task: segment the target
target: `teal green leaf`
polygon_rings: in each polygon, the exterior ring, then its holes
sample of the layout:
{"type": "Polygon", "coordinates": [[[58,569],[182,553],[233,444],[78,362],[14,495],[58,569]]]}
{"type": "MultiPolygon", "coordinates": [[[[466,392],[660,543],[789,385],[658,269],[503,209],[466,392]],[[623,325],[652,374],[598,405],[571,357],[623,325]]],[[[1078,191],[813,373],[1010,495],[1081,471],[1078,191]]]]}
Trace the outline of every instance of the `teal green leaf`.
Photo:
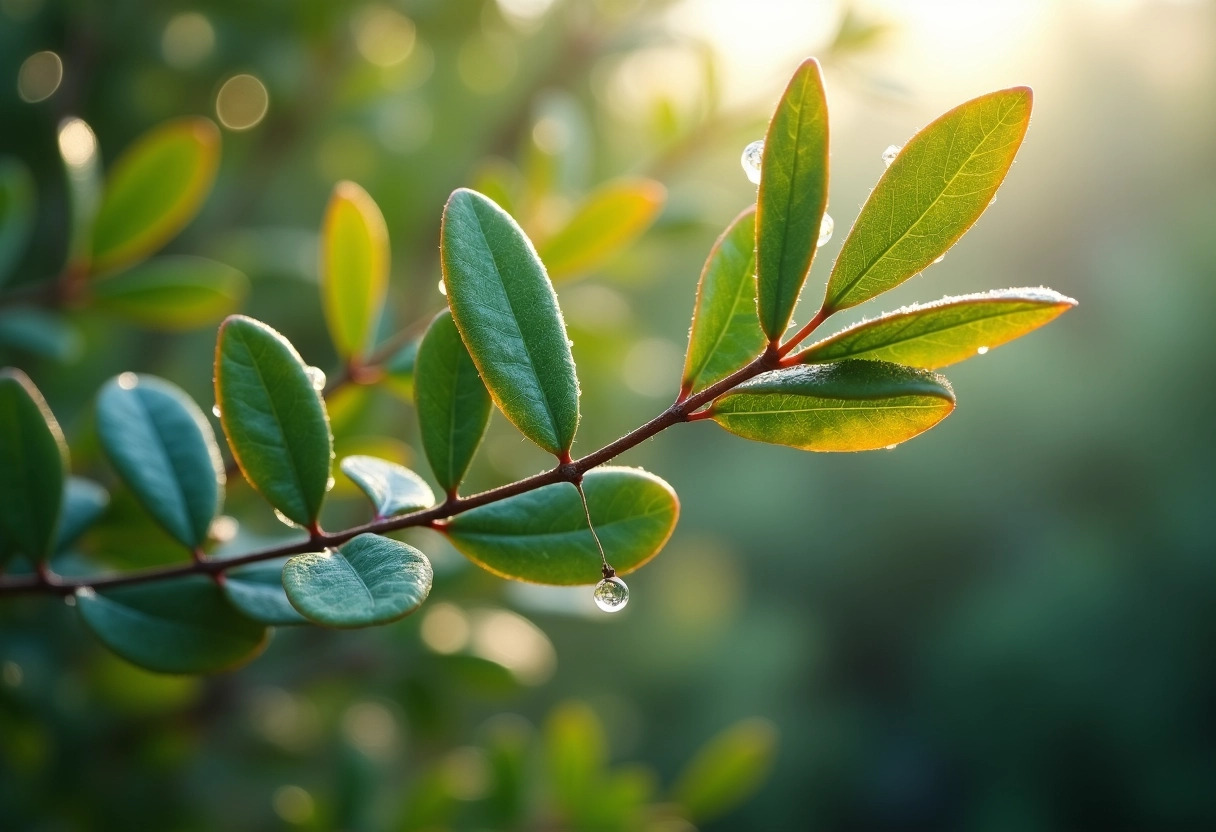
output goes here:
{"type": "Polygon", "coordinates": [[[56,541],[52,551],[61,552],[68,548],[103,515],[109,504],[109,494],[102,486],[86,478],[70,476],[66,484],[63,508],[58,522],[56,541]]]}
{"type": "Polygon", "coordinates": [[[776,344],[788,327],[814,256],[828,196],[828,112],[819,62],[809,58],[800,65],[780,100],[766,134],[756,212],[757,295],[760,325],[770,341],[776,344]]]}
{"type": "MultiPolygon", "coordinates": [[[[445,529],[454,546],[473,561],[501,577],[544,584],[571,585],[595,583],[602,576],[600,555],[590,531],[577,490],[569,483],[558,483],[464,512],[453,518],[445,529]]],[[[676,525],[680,504],[673,489],[661,479],[637,468],[603,467],[587,472],[582,483],[592,520],[610,562],[619,574],[629,573],[646,563],[660,551],[676,525]]]]}
{"type": "Polygon", "coordinates": [[[764,373],[718,398],[711,407],[712,418],[727,430],[744,438],[813,451],[858,451],[882,448],[903,442],[934,426],[952,412],[956,400],[947,380],[935,373],[878,361],[851,360],[824,365],[796,367],[764,373]]]}
{"type": "Polygon", "coordinates": [[[504,414],[523,434],[546,450],[560,456],[569,452],[579,420],[579,388],[569,341],[553,287],[530,241],[511,217],[485,196],[466,189],[457,189],[445,206],[441,239],[441,261],[452,316],[490,394],[504,414]]]}
{"type": "Polygon", "coordinates": [[[566,224],[540,246],[540,256],[554,282],[595,271],[632,243],[654,223],[666,200],[666,189],[655,180],[633,177],[625,177],[605,183],[587,196],[566,224]]]}
{"type": "Polygon", "coordinates": [[[221,423],[235,460],[249,483],[288,519],[306,528],[314,525],[326,493],[330,472],[333,442],[323,399],[314,387],[296,350],[282,335],[265,324],[243,316],[231,316],[220,326],[215,365],[216,400],[221,410],[221,423]]]}
{"type": "Polygon", "coordinates": [[[340,464],[342,472],[360,488],[372,503],[375,508],[377,518],[393,517],[431,506],[435,503],[434,495],[427,483],[415,473],[402,465],[372,456],[352,455],[344,458],[340,464]]]}
{"type": "Polygon", "coordinates": [[[151,329],[172,331],[193,329],[216,322],[236,310],[248,292],[249,282],[243,273],[223,263],[195,256],[163,256],[152,259],[133,268],[93,282],[91,292],[97,307],[151,329]]]}
{"type": "Polygon", "coordinates": [[[935,369],[956,363],[1004,344],[1046,324],[1076,305],[1075,300],[1045,288],[1022,288],[992,291],[942,299],[928,304],[915,304],[852,326],[801,351],[795,358],[803,363],[824,363],[849,358],[882,360],[925,369],[935,369]]]}
{"type": "Polygon", "coordinates": [[[230,604],[214,581],[204,576],[187,576],[170,580],[143,583],[97,591],[86,589],[77,591],[77,609],[86,627],[108,648],[126,660],[152,671],[181,674],[212,673],[231,669],[250,660],[264,648],[270,634],[265,627],[241,614],[230,604]]]}
{"type": "Polygon", "coordinates": [[[240,612],[252,620],[273,626],[285,626],[309,623],[292,605],[286,596],[281,575],[288,558],[280,558],[255,563],[225,571],[222,587],[229,602],[240,612]]]}
{"type": "Polygon", "coordinates": [[[211,121],[196,116],[165,122],[144,134],[117,160],[109,174],[92,231],[93,267],[98,273],[131,265],[155,252],[171,239],[194,218],[211,189],[219,163],[220,132],[211,121]]]}
{"type": "Polygon", "coordinates": [[[445,311],[433,320],[419,348],[415,368],[415,402],[424,451],[439,484],[449,495],[455,494],[483,437],[490,417],[491,399],[449,313],[445,311]]]}
{"type": "Polygon", "coordinates": [[[61,313],[25,306],[13,306],[0,311],[0,347],[7,347],[61,363],[68,363],[79,357],[83,349],[83,340],[77,327],[61,313]]]}
{"type": "Polygon", "coordinates": [[[361,360],[366,354],[383,310],[389,275],[390,251],[387,226],[378,206],[367,192],[354,182],[342,181],[335,186],[323,220],[321,236],[320,278],[323,309],[331,337],[339,355],[345,359],[361,360]]]}
{"type": "Polygon", "coordinates": [[[353,628],[384,624],[404,617],[419,607],[429,594],[433,576],[431,565],[423,553],[404,543],[374,534],[362,534],[335,550],[294,556],[283,569],[283,585],[293,606],[311,621],[328,627],[353,628]]]}
{"type": "Polygon", "coordinates": [[[766,778],[773,764],[777,742],[777,734],[772,724],[763,719],[751,718],[735,724],[712,739],[699,751],[678,776],[672,791],[673,800],[683,807],[691,820],[698,823],[717,817],[740,804],[754,793],[766,778]]]}
{"type": "Polygon", "coordinates": [[[6,557],[15,553],[25,555],[31,563],[39,563],[47,557],[55,540],[64,494],[67,465],[67,447],[61,430],[40,392],[20,369],[7,368],[0,371],[0,535],[3,539],[0,552],[6,557]]]}
{"type": "Polygon", "coordinates": [[[12,276],[12,271],[26,250],[34,223],[36,196],[34,180],[27,167],[16,158],[0,158],[0,286],[12,276]]]}
{"type": "Polygon", "coordinates": [[[980,96],[951,110],[921,130],[902,148],[866,201],[841,250],[831,274],[823,309],[830,313],[859,304],[893,288],[929,266],[950,248],[974,223],[987,208],[1011,166],[1028,127],[1033,99],[1030,88],[1017,87],[980,96]]]}
{"type": "Polygon", "coordinates": [[[124,373],[106,384],[98,396],[96,416],[99,442],[112,465],[146,511],[175,539],[191,550],[203,546],[212,522],[223,505],[224,467],[211,425],[194,401],[179,387],[153,376],[124,373]]]}
{"type": "Polygon", "coordinates": [[[71,117],[62,120],[58,127],[58,146],[65,176],[68,236],[67,268],[74,277],[79,278],[87,275],[93,224],[101,201],[102,183],[100,156],[96,137],[89,125],[79,118],[71,117]]]}
{"type": "Polygon", "coordinates": [[[756,313],[755,249],[755,208],[749,208],[734,220],[713,245],[700,277],[683,374],[682,390],[689,393],[698,391],[728,376],[762,353],[766,344],[756,313]]]}

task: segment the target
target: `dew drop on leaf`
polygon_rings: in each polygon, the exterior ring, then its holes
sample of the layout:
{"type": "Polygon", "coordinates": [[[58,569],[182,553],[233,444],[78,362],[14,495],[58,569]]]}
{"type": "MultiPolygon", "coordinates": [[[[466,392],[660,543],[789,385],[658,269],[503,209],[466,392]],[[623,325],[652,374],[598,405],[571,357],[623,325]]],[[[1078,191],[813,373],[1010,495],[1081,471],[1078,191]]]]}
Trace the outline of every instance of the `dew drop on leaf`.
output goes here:
{"type": "Polygon", "coordinates": [[[213,405],[211,411],[214,417],[218,419],[221,418],[221,411],[220,407],[218,403],[213,405]]]}
{"type": "Polygon", "coordinates": [[[894,145],[889,145],[883,152],[881,156],[883,162],[886,167],[890,167],[898,155],[901,149],[901,147],[894,145]]]}
{"type": "Polygon", "coordinates": [[[754,184],[759,185],[761,176],[761,166],[765,141],[761,139],[750,143],[744,148],[741,158],[741,164],[748,179],[754,184]]]}
{"type": "Polygon", "coordinates": [[[898,444],[890,444],[886,446],[885,447],[886,450],[892,450],[896,449],[897,445],[898,444]]]}
{"type": "Polygon", "coordinates": [[[623,580],[616,576],[603,579],[594,587],[594,601],[601,611],[612,613],[619,611],[625,607],[629,599],[629,589],[623,580]]]}
{"type": "Polygon", "coordinates": [[[324,389],[327,380],[326,375],[320,368],[313,366],[306,366],[305,372],[309,379],[312,386],[315,390],[320,391],[324,389]]]}
{"type": "Polygon", "coordinates": [[[834,231],[834,220],[829,214],[825,213],[821,221],[816,247],[821,247],[830,241],[834,231]]]}
{"type": "Polygon", "coordinates": [[[977,355],[983,355],[987,354],[989,350],[989,346],[981,346],[977,348],[977,355]]]}
{"type": "Polygon", "coordinates": [[[444,280],[441,278],[438,282],[437,286],[439,291],[441,295],[446,296],[447,294],[446,286],[444,280]]]}
{"type": "Polygon", "coordinates": [[[945,256],[944,252],[943,254],[939,256],[931,262],[933,263],[931,264],[936,264],[940,263],[944,260],[945,256]]]}
{"type": "Polygon", "coordinates": [[[328,478],[326,485],[326,492],[330,491],[335,487],[336,481],[332,476],[328,478]]]}
{"type": "Polygon", "coordinates": [[[274,509],[274,515],[283,524],[291,528],[301,528],[303,527],[293,521],[277,509],[274,509]]]}

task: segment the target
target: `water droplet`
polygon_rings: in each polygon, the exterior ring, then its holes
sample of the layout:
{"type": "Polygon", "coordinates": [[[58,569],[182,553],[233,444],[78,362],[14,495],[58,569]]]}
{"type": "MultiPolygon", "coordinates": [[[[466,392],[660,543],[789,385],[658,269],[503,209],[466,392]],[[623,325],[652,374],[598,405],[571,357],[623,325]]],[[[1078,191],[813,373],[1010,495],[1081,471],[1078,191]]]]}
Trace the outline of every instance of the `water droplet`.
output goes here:
{"type": "Polygon", "coordinates": [[[594,590],[594,601],[601,611],[612,613],[619,611],[625,607],[629,599],[629,589],[623,580],[616,576],[599,581],[594,590]]]}
{"type": "Polygon", "coordinates": [[[445,282],[441,277],[438,283],[438,290],[440,294],[446,297],[447,293],[445,282]]]}
{"type": "Polygon", "coordinates": [[[989,208],[990,207],[997,201],[997,197],[993,196],[990,200],[988,204],[989,208]]]}
{"type": "Polygon", "coordinates": [[[117,377],[117,384],[121,389],[128,390],[134,389],[138,383],[138,378],[135,373],[129,372],[124,372],[117,377]]]}
{"type": "Polygon", "coordinates": [[[821,221],[816,247],[821,247],[830,241],[834,231],[834,220],[829,214],[825,213],[821,221]]]}
{"type": "Polygon", "coordinates": [[[218,403],[213,405],[211,411],[214,417],[218,419],[221,418],[221,411],[220,407],[218,403]]]}
{"type": "Polygon", "coordinates": [[[301,526],[289,518],[278,509],[274,509],[274,515],[283,524],[291,528],[303,528],[301,526]]]}
{"type": "Polygon", "coordinates": [[[306,366],[305,372],[315,390],[320,391],[324,389],[327,380],[326,375],[322,370],[314,366],[306,366]]]}
{"type": "Polygon", "coordinates": [[[750,143],[744,149],[741,156],[741,164],[748,179],[754,184],[760,185],[762,159],[765,142],[761,139],[750,143]]]}
{"type": "Polygon", "coordinates": [[[943,254],[939,256],[932,261],[932,264],[936,264],[940,263],[944,260],[945,256],[944,252],[943,254]]]}
{"type": "Polygon", "coordinates": [[[336,482],[335,478],[331,476],[327,479],[326,488],[326,492],[331,491],[335,486],[336,482]]]}
{"type": "Polygon", "coordinates": [[[886,446],[885,447],[886,450],[892,450],[896,449],[897,445],[897,444],[893,443],[886,446]]]}
{"type": "Polygon", "coordinates": [[[889,145],[883,152],[881,156],[885,166],[888,167],[894,162],[902,147],[894,145],[889,145]]]}
{"type": "Polygon", "coordinates": [[[981,346],[977,348],[977,355],[983,355],[987,354],[989,350],[989,346],[981,346]]]}

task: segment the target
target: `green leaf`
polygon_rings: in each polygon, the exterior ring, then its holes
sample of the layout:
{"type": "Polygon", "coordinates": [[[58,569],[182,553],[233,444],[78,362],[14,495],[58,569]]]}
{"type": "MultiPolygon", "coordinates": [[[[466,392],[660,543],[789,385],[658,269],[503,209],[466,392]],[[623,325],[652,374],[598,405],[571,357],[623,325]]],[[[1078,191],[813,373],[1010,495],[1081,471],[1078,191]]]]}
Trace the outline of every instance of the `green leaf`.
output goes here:
{"type": "Polygon", "coordinates": [[[555,708],[546,721],[544,732],[546,766],[557,803],[568,816],[579,816],[586,801],[594,800],[604,777],[607,759],[607,744],[602,723],[590,707],[580,702],[566,702],[555,708]]]}
{"type": "Polygon", "coordinates": [[[872,450],[903,442],[934,426],[952,412],[956,400],[947,380],[934,373],[878,361],[852,360],[817,366],[802,366],[765,373],[739,386],[715,400],[710,410],[713,419],[728,431],[748,439],[815,451],[851,451],[872,450]]]}
{"type": "Polygon", "coordinates": [[[772,766],[777,743],[777,735],[773,726],[765,720],[753,718],[737,723],[709,741],[684,768],[673,787],[673,799],[684,807],[690,819],[698,823],[714,818],[737,806],[754,793],[764,780],[772,766]]]}
{"type": "Polygon", "coordinates": [[[58,147],[65,176],[67,202],[68,238],[67,267],[74,275],[81,276],[87,272],[92,230],[100,202],[102,189],[100,159],[96,137],[89,125],[79,118],[69,117],[59,122],[57,135],[58,147]]]}
{"type": "Polygon", "coordinates": [[[1043,287],[1000,290],[942,299],[931,303],[912,305],[850,327],[797,353],[797,359],[803,363],[823,363],[849,358],[884,360],[918,368],[935,369],[956,363],[1006,343],[1045,325],[1076,305],[1075,300],[1043,287]]]}
{"type": "Polygon", "coordinates": [[[223,590],[229,602],[239,611],[252,620],[274,626],[285,626],[309,623],[292,605],[286,596],[281,575],[288,558],[281,558],[258,562],[226,571],[222,585],[223,590]]]}
{"type": "Polygon", "coordinates": [[[125,373],[105,384],[97,399],[98,439],[109,461],[146,511],[175,539],[191,550],[200,548],[207,539],[208,530],[223,504],[224,467],[211,425],[194,401],[179,387],[153,376],[125,373]]]}
{"type": "Polygon", "coordinates": [[[25,252],[33,228],[37,195],[33,178],[26,166],[15,158],[0,158],[0,286],[7,280],[25,252]]]}
{"type": "Polygon", "coordinates": [[[84,589],[77,592],[77,609],[87,628],[107,647],[126,660],[152,671],[177,674],[211,673],[231,669],[250,660],[265,647],[269,634],[264,626],[247,618],[230,605],[214,581],[204,576],[187,576],[170,580],[137,584],[98,591],[84,589]]]}
{"type": "Polygon", "coordinates": [[[766,134],[756,212],[757,295],[760,325],[770,341],[776,344],[787,329],[814,257],[828,194],[828,111],[819,63],[811,58],[801,63],[779,102],[766,134]]]}
{"type": "Polygon", "coordinates": [[[430,563],[420,551],[398,541],[372,534],[362,534],[335,550],[295,556],[288,561],[283,571],[283,585],[293,606],[312,622],[331,627],[352,628],[384,624],[404,617],[419,607],[430,592],[433,575],[430,563]]]}
{"type": "Polygon", "coordinates": [[[396,395],[409,402],[413,403],[415,392],[415,368],[417,356],[420,345],[420,340],[413,340],[404,344],[393,352],[391,356],[382,364],[385,374],[381,383],[396,395]]]}
{"type": "Polygon", "coordinates": [[[435,501],[433,492],[424,480],[406,467],[386,460],[364,455],[352,455],[344,458],[340,465],[342,471],[364,492],[375,508],[377,518],[393,517],[433,505],[435,501]]]}
{"type": "Polygon", "coordinates": [[[47,557],[55,540],[64,494],[67,465],[67,447],[61,430],[41,394],[26,375],[19,368],[0,369],[0,536],[4,541],[0,551],[6,558],[15,553],[25,555],[31,563],[39,563],[47,557]]]}
{"type": "Polygon", "coordinates": [[[342,181],[335,186],[322,223],[321,238],[320,277],[323,308],[331,337],[339,355],[345,359],[362,359],[366,354],[383,310],[388,281],[390,261],[389,235],[384,218],[375,202],[365,190],[354,182],[342,181]]]}
{"type": "Polygon", "coordinates": [[[180,232],[195,216],[211,189],[218,166],[221,134],[212,122],[204,118],[190,117],[167,122],[145,133],[117,161],[110,172],[94,224],[92,236],[93,267],[98,273],[130,265],[152,254],[180,232]]]}
{"type": "Polygon", "coordinates": [[[867,199],[832,269],[823,309],[829,313],[852,307],[889,290],[926,268],[942,255],[971,227],[990,203],[1011,166],[1025,134],[1031,113],[1032,95],[1030,88],[1017,87],[980,96],[951,110],[917,133],[901,150],[867,199]]]}
{"type": "Polygon", "coordinates": [[[72,476],[67,479],[62,512],[58,523],[56,541],[52,551],[61,552],[69,547],[102,516],[109,504],[109,493],[100,485],[92,481],[81,477],[72,476]]]}
{"type": "Polygon", "coordinates": [[[249,290],[248,280],[243,273],[223,263],[195,256],[163,256],[148,261],[134,268],[94,282],[91,291],[98,307],[151,329],[172,331],[193,329],[216,322],[236,310],[249,290]]]}
{"type": "Polygon", "coordinates": [[[666,199],[666,189],[659,183],[650,179],[627,177],[608,182],[589,194],[564,226],[540,246],[540,256],[554,282],[594,271],[632,243],[650,227],[662,209],[666,199]]]}
{"type": "Polygon", "coordinates": [[[314,387],[296,350],[282,335],[265,324],[244,316],[231,316],[220,326],[215,365],[216,400],[221,410],[221,424],[236,462],[249,483],[288,519],[306,528],[314,525],[326,493],[332,456],[332,437],[322,396],[314,387]]]}
{"type": "MultiPolygon", "coordinates": [[[[502,577],[545,584],[570,585],[595,583],[601,576],[601,558],[591,534],[577,490],[570,483],[558,483],[464,512],[451,519],[445,529],[455,547],[479,565],[502,577]]],[[[610,562],[620,575],[637,569],[658,554],[674,529],[680,506],[674,490],[660,478],[635,468],[604,467],[587,472],[583,486],[593,523],[610,562]]]]}
{"type": "Polygon", "coordinates": [[[0,310],[0,346],[8,347],[61,363],[68,363],[79,357],[83,348],[83,342],[79,331],[73,323],[59,313],[26,306],[15,306],[0,310]]]}
{"type": "Polygon", "coordinates": [[[756,312],[755,249],[755,207],[740,214],[717,240],[711,250],[700,277],[683,375],[682,390],[691,393],[709,386],[744,366],[764,350],[766,339],[760,328],[756,312]]]}
{"type": "Polygon", "coordinates": [[[491,410],[490,397],[449,313],[445,310],[433,320],[419,348],[415,366],[414,398],[424,451],[439,484],[450,495],[454,495],[468,468],[486,430],[491,410]]]}
{"type": "Polygon", "coordinates": [[[579,420],[579,391],[570,344],[553,287],[530,241],[512,218],[480,193],[458,188],[445,206],[441,239],[441,261],[452,316],[490,394],[504,414],[529,439],[559,457],[569,452],[579,420]]]}

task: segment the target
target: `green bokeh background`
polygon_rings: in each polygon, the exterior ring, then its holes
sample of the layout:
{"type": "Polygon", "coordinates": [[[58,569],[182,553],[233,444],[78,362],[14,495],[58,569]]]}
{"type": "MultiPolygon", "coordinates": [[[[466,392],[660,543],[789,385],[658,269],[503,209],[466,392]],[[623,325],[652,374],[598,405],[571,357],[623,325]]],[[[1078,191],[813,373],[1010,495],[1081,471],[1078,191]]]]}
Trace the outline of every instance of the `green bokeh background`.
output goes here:
{"type": "MultiPolygon", "coordinates": [[[[453,187],[476,185],[488,158],[519,171],[539,226],[599,182],[624,173],[654,176],[669,188],[666,210],[642,240],[595,273],[559,287],[584,390],[576,455],[602,445],[662,409],[675,393],[699,265],[715,236],[754,196],[737,155],[762,129],[784,79],[807,53],[823,59],[833,117],[831,207],[837,229],[808,280],[805,321],[847,228],[882,168],[879,154],[955,103],[995,88],[1029,82],[1037,91],[1029,137],[996,204],[941,264],[840,322],[945,294],[1042,283],[1079,299],[1080,307],[1041,332],[950,370],[959,409],[936,430],[890,453],[813,455],[741,441],[706,423],[672,429],[621,458],[664,476],[682,496],[683,517],[665,553],[629,579],[633,601],[619,617],[595,615],[588,592],[511,585],[479,571],[425,532],[406,537],[435,559],[433,605],[473,626],[472,646],[449,656],[421,637],[426,615],[365,633],[281,630],[263,657],[234,674],[200,681],[149,676],[100,651],[65,606],[42,598],[3,602],[0,620],[0,829],[474,829],[492,826],[486,771],[496,736],[533,737],[560,702],[583,701],[604,726],[610,760],[643,764],[664,790],[707,738],[752,716],[775,726],[779,750],[755,797],[697,828],[858,830],[1195,829],[1216,826],[1216,663],[1216,550],[1213,546],[1216,262],[1216,6],[1208,2],[837,3],[418,1],[394,3],[0,0],[0,150],[34,169],[41,197],[35,239],[12,284],[51,277],[63,259],[63,187],[54,151],[57,120],[72,113],[91,123],[106,161],[157,122],[186,113],[212,116],[223,79],[247,71],[266,83],[270,109],[252,130],[225,130],[220,178],[202,213],[168,250],[214,257],[247,271],[254,287],[242,310],[282,330],[312,364],[334,367],[315,288],[315,232],[334,181],[357,179],[383,207],[393,244],[393,277],[386,335],[441,308],[436,260],[440,206],[453,187]],[[372,8],[408,15],[417,36],[401,63],[380,69],[358,50],[372,8]],[[31,105],[16,94],[21,62],[43,48],[63,57],[65,80],[48,100],[31,105]],[[191,64],[164,42],[167,23],[186,11],[206,15],[215,43],[191,64]],[[430,796],[448,807],[433,820],[418,806],[430,796]]],[[[142,332],[84,308],[66,316],[81,346],[65,363],[7,345],[0,358],[25,370],[43,390],[71,440],[75,471],[115,483],[97,453],[90,402],[103,380],[125,369],[167,376],[209,406],[213,327],[177,336],[142,332]]],[[[106,521],[85,539],[83,556],[135,567],[178,557],[118,486],[106,521]]],[[[485,488],[538,471],[546,458],[496,415],[469,484],[485,488]]],[[[339,436],[388,435],[416,446],[412,409],[381,389],[360,402],[339,436]]],[[[228,510],[242,521],[236,548],[285,532],[247,487],[232,484],[228,510]]],[[[360,520],[366,509],[340,490],[325,515],[327,528],[360,520]]],[[[584,819],[572,828],[688,829],[656,808],[647,827],[584,819]]],[[[542,808],[528,815],[518,828],[567,828],[542,808]]],[[[549,787],[541,766],[530,775],[541,805],[549,787]]]]}

